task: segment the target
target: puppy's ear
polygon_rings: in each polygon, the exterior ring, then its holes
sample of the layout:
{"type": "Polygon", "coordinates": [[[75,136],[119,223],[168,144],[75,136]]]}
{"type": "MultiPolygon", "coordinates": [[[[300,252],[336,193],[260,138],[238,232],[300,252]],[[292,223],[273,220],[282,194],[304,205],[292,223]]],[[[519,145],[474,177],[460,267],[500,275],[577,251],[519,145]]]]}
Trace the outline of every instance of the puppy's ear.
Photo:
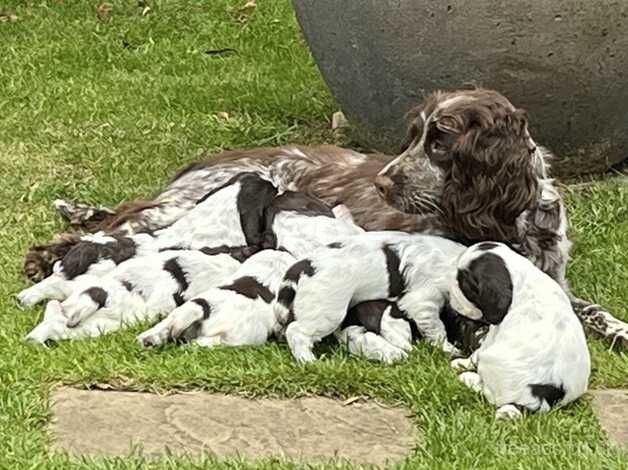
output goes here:
{"type": "Polygon", "coordinates": [[[481,255],[472,261],[466,270],[460,270],[458,277],[459,286],[466,298],[482,311],[483,319],[487,322],[494,325],[501,323],[511,306],[513,293],[513,288],[511,276],[502,258],[490,252],[481,255]]]}

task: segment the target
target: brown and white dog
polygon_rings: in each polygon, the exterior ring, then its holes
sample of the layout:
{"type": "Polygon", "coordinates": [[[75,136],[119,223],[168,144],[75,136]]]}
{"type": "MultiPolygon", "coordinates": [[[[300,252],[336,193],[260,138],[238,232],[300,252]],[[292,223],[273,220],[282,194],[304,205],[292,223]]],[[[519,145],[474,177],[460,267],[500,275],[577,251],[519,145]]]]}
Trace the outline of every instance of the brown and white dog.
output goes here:
{"type": "MultiPolygon", "coordinates": [[[[171,224],[191,209],[204,194],[241,172],[254,172],[273,182],[280,190],[299,191],[317,196],[331,206],[341,203],[348,207],[356,223],[367,230],[399,230],[443,235],[469,243],[485,240],[506,242],[554,279],[569,293],[565,272],[570,244],[566,234],[567,219],[561,198],[548,174],[549,152],[536,144],[529,133],[525,113],[515,107],[500,93],[484,89],[432,93],[412,112],[408,134],[400,156],[368,155],[333,146],[290,146],[229,151],[191,164],[180,171],[163,191],[151,200],[123,204],[116,210],[62,204],[65,217],[87,229],[126,234],[160,229],[171,224]]],[[[570,294],[576,313],[588,329],[609,339],[628,346],[628,324],[618,320],[599,306],[578,299],[570,294]]],[[[68,233],[59,236],[49,244],[32,247],[25,260],[25,273],[34,281],[51,273],[53,263],[71,247],[79,235],[68,233]]]]}

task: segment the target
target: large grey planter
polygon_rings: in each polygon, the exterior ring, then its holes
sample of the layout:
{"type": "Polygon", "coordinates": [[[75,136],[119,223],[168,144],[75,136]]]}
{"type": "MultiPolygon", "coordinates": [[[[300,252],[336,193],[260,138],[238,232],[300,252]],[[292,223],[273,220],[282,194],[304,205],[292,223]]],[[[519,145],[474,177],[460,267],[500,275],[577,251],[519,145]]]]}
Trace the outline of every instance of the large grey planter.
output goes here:
{"type": "Polygon", "coordinates": [[[293,0],[299,23],[326,82],[349,119],[365,132],[370,144],[391,152],[404,131],[403,116],[425,93],[438,88],[453,89],[470,82],[502,91],[516,105],[528,110],[533,136],[560,156],[554,167],[554,174],[569,175],[603,170],[628,157],[628,0],[502,0],[293,0]]]}

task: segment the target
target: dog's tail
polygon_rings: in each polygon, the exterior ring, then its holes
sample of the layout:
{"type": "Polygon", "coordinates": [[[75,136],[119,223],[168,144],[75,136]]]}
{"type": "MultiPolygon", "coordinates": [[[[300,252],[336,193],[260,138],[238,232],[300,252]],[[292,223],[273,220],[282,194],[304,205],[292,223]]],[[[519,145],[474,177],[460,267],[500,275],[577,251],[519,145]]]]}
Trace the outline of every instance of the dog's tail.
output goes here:
{"type": "Polygon", "coordinates": [[[315,269],[312,263],[309,259],[303,259],[292,265],[286,272],[279,286],[273,307],[276,320],[281,328],[283,329],[294,320],[294,301],[296,297],[298,285],[300,280],[303,275],[310,277],[314,275],[315,269]]]}

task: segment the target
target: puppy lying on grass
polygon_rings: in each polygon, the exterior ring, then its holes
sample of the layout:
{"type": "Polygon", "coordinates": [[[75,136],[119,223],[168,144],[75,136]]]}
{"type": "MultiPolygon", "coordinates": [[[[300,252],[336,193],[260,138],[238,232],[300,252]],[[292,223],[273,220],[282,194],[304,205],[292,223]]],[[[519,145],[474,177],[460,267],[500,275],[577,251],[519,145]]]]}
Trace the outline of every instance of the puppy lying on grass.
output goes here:
{"type": "Polygon", "coordinates": [[[450,303],[455,310],[471,319],[483,321],[490,325],[488,334],[478,349],[467,359],[457,359],[451,362],[454,368],[467,371],[461,373],[458,378],[472,389],[483,394],[497,409],[496,418],[514,418],[521,415],[521,409],[544,412],[554,406],[572,402],[586,392],[590,373],[590,357],[582,326],[572,309],[568,296],[558,284],[529,261],[500,243],[484,242],[471,247],[459,258],[456,279],[450,291],[450,303]]]}

